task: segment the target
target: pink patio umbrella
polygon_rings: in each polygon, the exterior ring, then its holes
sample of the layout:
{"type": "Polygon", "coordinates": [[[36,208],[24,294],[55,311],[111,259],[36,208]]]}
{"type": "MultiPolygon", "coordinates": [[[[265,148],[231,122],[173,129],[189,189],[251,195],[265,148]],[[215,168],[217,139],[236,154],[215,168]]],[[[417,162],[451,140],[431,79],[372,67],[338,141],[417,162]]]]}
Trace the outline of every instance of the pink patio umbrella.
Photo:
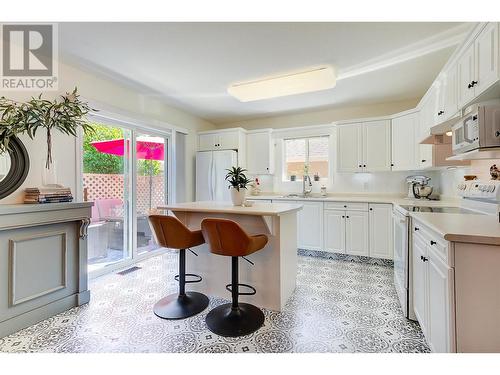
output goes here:
{"type": "MultiPolygon", "coordinates": [[[[136,141],[136,155],[137,159],[148,160],[153,160],[164,161],[164,143],[162,138],[156,137],[149,137],[146,139],[154,139],[154,141],[142,139],[139,136],[136,141]]],[[[130,148],[130,141],[122,138],[121,139],[117,139],[101,141],[94,141],[89,143],[99,152],[119,156],[124,156],[126,146],[128,151],[130,148]]],[[[149,192],[149,206],[151,210],[152,188],[152,179],[153,169],[151,165],[150,169],[149,192]]]]}

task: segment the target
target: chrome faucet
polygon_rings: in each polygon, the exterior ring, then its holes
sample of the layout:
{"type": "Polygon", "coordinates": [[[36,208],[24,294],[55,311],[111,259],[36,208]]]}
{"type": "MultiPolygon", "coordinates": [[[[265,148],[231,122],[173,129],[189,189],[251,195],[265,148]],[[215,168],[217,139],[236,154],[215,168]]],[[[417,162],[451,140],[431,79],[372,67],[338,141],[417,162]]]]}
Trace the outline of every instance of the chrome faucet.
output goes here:
{"type": "Polygon", "coordinates": [[[303,179],[303,190],[302,194],[305,198],[306,197],[312,192],[312,183],[309,175],[308,174],[304,174],[303,179]],[[309,189],[306,189],[306,180],[308,180],[309,189]]]}

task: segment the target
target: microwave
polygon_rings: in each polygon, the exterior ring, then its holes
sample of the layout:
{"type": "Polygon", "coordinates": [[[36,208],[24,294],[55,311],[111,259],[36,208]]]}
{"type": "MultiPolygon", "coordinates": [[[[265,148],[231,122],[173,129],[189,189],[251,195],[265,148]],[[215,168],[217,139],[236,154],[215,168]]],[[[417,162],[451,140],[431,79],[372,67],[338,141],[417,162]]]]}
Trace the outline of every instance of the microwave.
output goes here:
{"type": "Polygon", "coordinates": [[[454,155],[474,150],[495,147],[500,147],[500,104],[490,105],[486,105],[476,104],[469,113],[461,118],[456,124],[452,126],[452,151],[454,155]]]}

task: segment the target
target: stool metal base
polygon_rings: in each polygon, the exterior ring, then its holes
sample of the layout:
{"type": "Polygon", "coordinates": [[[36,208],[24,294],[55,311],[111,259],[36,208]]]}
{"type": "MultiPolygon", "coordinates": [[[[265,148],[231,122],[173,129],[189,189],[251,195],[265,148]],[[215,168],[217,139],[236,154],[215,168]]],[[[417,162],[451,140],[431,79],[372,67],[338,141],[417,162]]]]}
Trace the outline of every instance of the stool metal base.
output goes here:
{"type": "Polygon", "coordinates": [[[210,331],[218,335],[226,337],[236,337],[250,334],[259,329],[264,324],[264,314],[260,309],[253,305],[245,303],[239,303],[237,308],[233,308],[231,302],[217,307],[211,310],[206,317],[206,323],[210,331]]]}
{"type": "Polygon", "coordinates": [[[158,317],[166,319],[184,319],[195,315],[206,309],[209,303],[209,300],[207,296],[201,293],[195,292],[186,292],[185,295],[173,294],[165,297],[158,301],[154,306],[154,312],[158,317]]]}

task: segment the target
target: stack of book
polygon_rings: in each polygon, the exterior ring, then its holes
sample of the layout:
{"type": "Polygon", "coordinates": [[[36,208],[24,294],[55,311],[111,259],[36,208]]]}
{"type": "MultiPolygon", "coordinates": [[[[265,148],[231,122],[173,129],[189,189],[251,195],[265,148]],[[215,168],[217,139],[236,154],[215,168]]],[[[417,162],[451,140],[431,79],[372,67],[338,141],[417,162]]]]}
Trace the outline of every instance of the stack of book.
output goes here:
{"type": "Polygon", "coordinates": [[[38,188],[25,188],[25,194],[24,203],[32,203],[36,204],[41,203],[51,203],[72,202],[73,198],[70,188],[63,187],[38,188]]]}

